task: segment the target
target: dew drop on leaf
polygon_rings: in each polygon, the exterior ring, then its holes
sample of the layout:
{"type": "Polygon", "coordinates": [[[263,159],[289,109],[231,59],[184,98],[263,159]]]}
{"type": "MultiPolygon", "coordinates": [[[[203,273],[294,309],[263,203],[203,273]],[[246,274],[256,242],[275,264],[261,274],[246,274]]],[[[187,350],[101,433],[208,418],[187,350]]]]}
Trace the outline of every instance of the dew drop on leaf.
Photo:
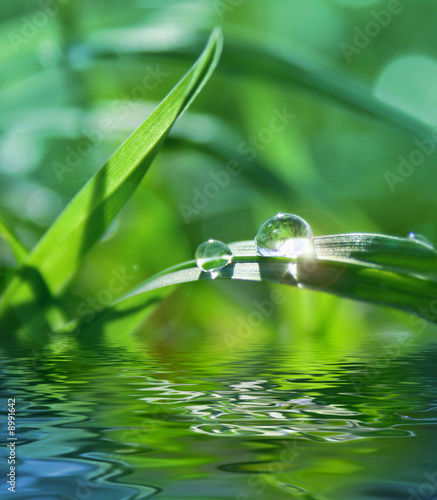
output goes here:
{"type": "Polygon", "coordinates": [[[411,232],[408,234],[408,238],[414,240],[419,241],[433,247],[433,245],[428,238],[423,235],[417,233],[411,232]]]}
{"type": "Polygon", "coordinates": [[[313,239],[313,233],[310,225],[303,219],[296,215],[279,213],[276,215],[266,220],[260,227],[256,235],[255,240],[258,254],[265,256],[295,258],[315,255],[315,249],[313,239]]]}
{"type": "Polygon", "coordinates": [[[232,261],[233,255],[229,247],[221,241],[211,239],[199,245],[195,253],[195,258],[197,266],[204,271],[209,272],[214,272],[226,266],[232,261]]]}

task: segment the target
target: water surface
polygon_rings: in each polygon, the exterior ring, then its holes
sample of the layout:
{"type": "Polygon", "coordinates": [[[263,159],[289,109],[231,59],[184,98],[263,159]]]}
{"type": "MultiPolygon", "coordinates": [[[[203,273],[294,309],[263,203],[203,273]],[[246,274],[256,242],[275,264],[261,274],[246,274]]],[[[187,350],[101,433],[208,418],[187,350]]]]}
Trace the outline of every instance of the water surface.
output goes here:
{"type": "Polygon", "coordinates": [[[437,498],[437,403],[436,344],[405,333],[389,333],[348,345],[328,343],[319,338],[306,339],[305,344],[285,336],[234,347],[227,353],[188,335],[181,340],[150,345],[143,339],[115,342],[97,339],[91,342],[60,342],[49,349],[14,343],[3,349],[1,361],[2,398],[15,397],[19,435],[17,489],[14,499],[88,499],[97,500],[157,498],[167,499],[298,499],[333,500],[437,498]]]}

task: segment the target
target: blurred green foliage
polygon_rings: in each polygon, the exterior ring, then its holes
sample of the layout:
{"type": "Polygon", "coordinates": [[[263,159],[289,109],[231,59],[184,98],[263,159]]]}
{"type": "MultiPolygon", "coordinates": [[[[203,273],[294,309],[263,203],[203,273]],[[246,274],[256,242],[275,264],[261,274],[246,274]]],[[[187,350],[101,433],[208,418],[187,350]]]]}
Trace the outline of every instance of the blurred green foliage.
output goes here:
{"type": "MultiPolygon", "coordinates": [[[[191,259],[197,245],[210,237],[227,242],[252,239],[261,221],[279,211],[297,213],[310,222],[316,235],[345,232],[376,232],[404,236],[413,230],[437,241],[437,229],[433,219],[436,208],[433,127],[437,125],[437,101],[434,95],[437,67],[433,52],[435,3],[329,0],[259,2],[255,1],[116,1],[48,0],[39,4],[24,1],[8,2],[2,9],[0,129],[1,216],[31,249],[68,202],[182,76],[203,46],[209,31],[219,23],[223,28],[225,40],[223,59],[207,87],[174,128],[149,173],[106,237],[90,252],[65,293],[72,317],[83,302],[107,289],[113,273],[122,266],[135,284],[171,265],[191,259]]],[[[170,299],[166,314],[156,316],[164,325],[173,322],[200,329],[212,329],[208,303],[235,312],[215,318],[219,330],[234,316],[250,310],[252,301],[269,294],[268,286],[229,283],[182,289],[170,299]]],[[[344,307],[343,320],[365,328],[380,315],[375,308],[288,289],[283,314],[287,316],[292,303],[312,303],[293,308],[293,323],[308,323],[308,311],[313,311],[309,329],[324,318],[322,305],[327,299],[333,308],[344,307]]],[[[4,277],[16,264],[6,244],[0,243],[0,260],[4,277]]],[[[383,313],[384,323],[393,317],[383,313]]]]}

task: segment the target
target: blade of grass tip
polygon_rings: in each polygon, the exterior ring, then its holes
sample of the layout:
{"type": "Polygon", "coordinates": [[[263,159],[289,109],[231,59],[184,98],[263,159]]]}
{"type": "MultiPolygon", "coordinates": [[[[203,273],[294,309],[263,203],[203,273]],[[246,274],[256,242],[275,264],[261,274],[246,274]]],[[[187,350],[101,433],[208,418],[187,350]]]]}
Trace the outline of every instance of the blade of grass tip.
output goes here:
{"type": "MultiPolygon", "coordinates": [[[[131,196],[144,176],[176,119],[186,110],[206,83],[217,65],[222,50],[222,37],[220,28],[215,28],[203,53],[193,66],[142,125],[132,134],[101,169],[73,199],[26,259],[24,264],[28,269],[32,269],[46,284],[51,293],[55,294],[62,290],[76,271],[86,253],[103,235],[112,221],[131,196]]],[[[34,301],[38,287],[17,275],[7,289],[0,307],[0,314],[11,307],[34,301]]]]}
{"type": "Polygon", "coordinates": [[[432,245],[416,239],[366,233],[349,233],[351,234],[329,235],[314,238],[318,257],[324,259],[351,262],[364,262],[390,270],[404,273],[415,274],[430,278],[437,278],[437,252],[432,245]]]}
{"type": "Polygon", "coordinates": [[[23,245],[12,231],[6,226],[4,222],[0,219],[0,235],[9,245],[18,264],[22,264],[26,259],[28,252],[27,248],[23,245]]]}

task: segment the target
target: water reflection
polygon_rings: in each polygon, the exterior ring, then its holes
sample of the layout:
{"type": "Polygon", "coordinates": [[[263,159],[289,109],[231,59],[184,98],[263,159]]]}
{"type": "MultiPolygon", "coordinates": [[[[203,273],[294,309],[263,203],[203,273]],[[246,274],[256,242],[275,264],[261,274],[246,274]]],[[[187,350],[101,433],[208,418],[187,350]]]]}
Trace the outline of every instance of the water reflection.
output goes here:
{"type": "Polygon", "coordinates": [[[2,397],[17,397],[18,459],[17,499],[86,498],[98,499],[141,498],[190,498],[333,498],[406,498],[426,481],[425,472],[434,470],[436,454],[431,444],[435,438],[437,414],[437,390],[435,368],[436,345],[396,334],[390,338],[371,340],[347,349],[343,346],[326,351],[315,339],[300,350],[292,341],[273,346],[267,340],[228,357],[185,340],[181,345],[151,347],[139,342],[136,349],[101,341],[87,346],[75,341],[70,348],[48,350],[37,364],[30,348],[21,346],[9,347],[0,360],[3,383],[2,397]]]}

